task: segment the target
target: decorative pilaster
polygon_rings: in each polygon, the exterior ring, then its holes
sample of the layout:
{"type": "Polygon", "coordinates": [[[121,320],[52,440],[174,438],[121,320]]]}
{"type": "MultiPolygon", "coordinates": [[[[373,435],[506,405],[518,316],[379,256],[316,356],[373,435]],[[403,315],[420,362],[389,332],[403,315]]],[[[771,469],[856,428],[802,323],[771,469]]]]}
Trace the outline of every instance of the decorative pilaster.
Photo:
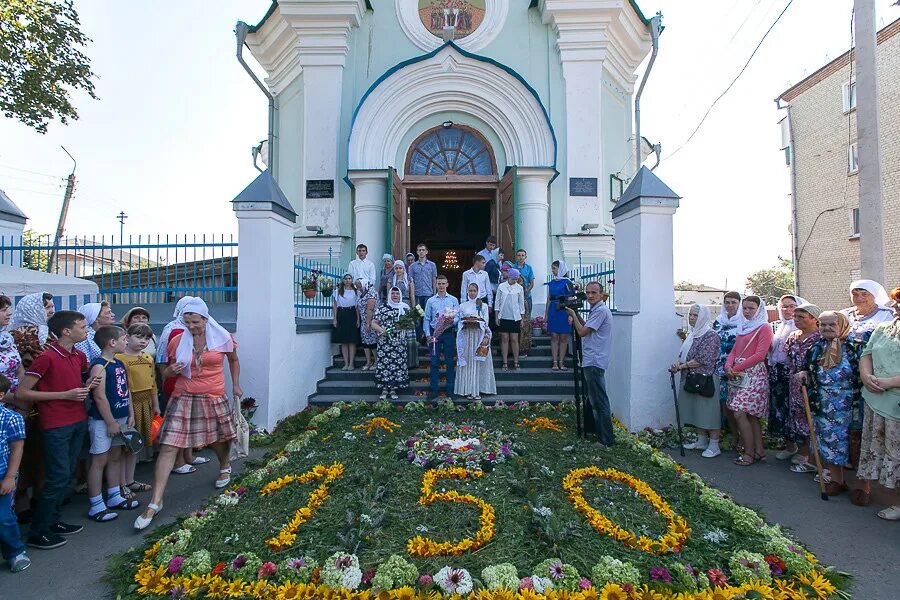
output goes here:
{"type": "Polygon", "coordinates": [[[388,205],[387,198],[387,185],[388,169],[382,170],[352,170],[348,172],[348,177],[354,188],[354,201],[353,205],[355,240],[366,245],[369,251],[368,256],[375,264],[380,264],[381,255],[391,250],[387,247],[386,235],[387,231],[388,205]]]}
{"type": "Polygon", "coordinates": [[[518,230],[516,236],[521,247],[525,248],[528,254],[527,262],[532,266],[536,280],[532,293],[533,306],[532,315],[542,315],[547,299],[547,287],[543,284],[550,271],[549,248],[549,210],[548,185],[556,173],[554,169],[520,167],[516,169],[517,179],[517,192],[518,230]]]}

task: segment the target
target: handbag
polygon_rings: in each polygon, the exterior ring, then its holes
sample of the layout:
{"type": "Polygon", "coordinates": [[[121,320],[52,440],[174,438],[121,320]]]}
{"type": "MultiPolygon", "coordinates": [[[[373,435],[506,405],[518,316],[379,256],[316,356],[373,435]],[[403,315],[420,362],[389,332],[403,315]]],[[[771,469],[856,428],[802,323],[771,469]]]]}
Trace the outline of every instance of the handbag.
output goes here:
{"type": "Polygon", "coordinates": [[[699,373],[689,373],[684,379],[683,387],[686,392],[697,394],[704,397],[710,398],[715,395],[715,384],[712,376],[699,373]]]}
{"type": "Polygon", "coordinates": [[[249,445],[250,429],[248,424],[241,411],[240,398],[236,397],[233,399],[232,412],[232,423],[235,429],[236,436],[231,445],[230,456],[231,460],[243,458],[249,454],[249,445]]]}

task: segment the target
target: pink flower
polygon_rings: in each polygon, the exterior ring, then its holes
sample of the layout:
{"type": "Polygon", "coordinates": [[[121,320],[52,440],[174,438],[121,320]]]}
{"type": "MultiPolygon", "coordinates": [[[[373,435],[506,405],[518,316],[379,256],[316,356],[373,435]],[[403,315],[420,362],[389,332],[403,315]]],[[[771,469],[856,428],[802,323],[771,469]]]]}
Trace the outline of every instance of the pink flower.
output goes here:
{"type": "Polygon", "coordinates": [[[527,589],[532,591],[534,588],[533,582],[531,577],[525,577],[520,580],[519,590],[523,590],[527,589]]]}
{"type": "Polygon", "coordinates": [[[363,571],[362,580],[363,585],[370,585],[372,578],[375,576],[376,570],[373,568],[363,571]]]}
{"type": "Polygon", "coordinates": [[[426,574],[420,576],[419,581],[419,585],[422,586],[428,586],[433,584],[433,579],[430,575],[426,574]]]}
{"type": "Polygon", "coordinates": [[[727,580],[725,575],[723,571],[719,569],[709,569],[706,573],[711,585],[714,587],[725,587],[727,584],[727,580]]]}
{"type": "Polygon", "coordinates": [[[582,590],[589,590],[592,585],[591,581],[589,579],[585,578],[581,578],[579,582],[579,588],[582,590]]]}
{"type": "Polygon", "coordinates": [[[275,574],[277,570],[277,565],[271,562],[265,562],[259,569],[257,573],[257,579],[263,579],[269,577],[275,574]]]}
{"type": "Polygon", "coordinates": [[[172,575],[177,574],[180,570],[182,566],[185,559],[183,556],[175,556],[168,562],[167,567],[167,572],[172,575]]]}

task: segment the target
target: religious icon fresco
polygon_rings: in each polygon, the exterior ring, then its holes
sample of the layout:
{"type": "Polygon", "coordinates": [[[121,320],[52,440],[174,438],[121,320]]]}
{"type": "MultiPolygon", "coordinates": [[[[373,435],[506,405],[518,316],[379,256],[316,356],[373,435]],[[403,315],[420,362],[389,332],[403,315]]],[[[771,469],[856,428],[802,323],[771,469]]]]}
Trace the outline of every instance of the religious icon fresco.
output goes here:
{"type": "Polygon", "coordinates": [[[419,0],[419,13],[422,23],[434,36],[442,37],[444,26],[455,26],[455,31],[454,39],[458,39],[466,37],[475,31],[483,21],[485,13],[485,0],[419,0]]]}

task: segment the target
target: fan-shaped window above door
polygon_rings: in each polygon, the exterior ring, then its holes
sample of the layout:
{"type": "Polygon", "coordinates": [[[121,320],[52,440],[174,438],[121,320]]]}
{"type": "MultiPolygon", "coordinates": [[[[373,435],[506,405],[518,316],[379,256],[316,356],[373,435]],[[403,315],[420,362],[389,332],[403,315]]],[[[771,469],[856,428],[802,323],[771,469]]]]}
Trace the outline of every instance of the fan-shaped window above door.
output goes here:
{"type": "Polygon", "coordinates": [[[407,163],[406,175],[422,176],[427,175],[433,176],[454,175],[462,176],[471,175],[492,175],[496,172],[493,154],[485,140],[475,131],[467,127],[454,125],[449,127],[442,126],[426,132],[413,143],[407,163]]]}

